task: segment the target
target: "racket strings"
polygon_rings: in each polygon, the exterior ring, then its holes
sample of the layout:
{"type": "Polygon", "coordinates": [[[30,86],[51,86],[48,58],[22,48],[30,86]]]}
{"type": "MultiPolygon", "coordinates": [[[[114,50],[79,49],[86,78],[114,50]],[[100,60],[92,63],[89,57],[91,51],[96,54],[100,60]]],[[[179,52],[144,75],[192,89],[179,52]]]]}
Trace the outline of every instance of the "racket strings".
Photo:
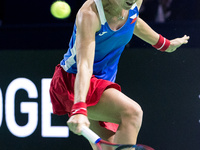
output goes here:
{"type": "Polygon", "coordinates": [[[120,145],[114,150],[133,150],[133,148],[136,148],[136,145],[120,145]]]}
{"type": "Polygon", "coordinates": [[[112,147],[113,149],[114,150],[133,150],[133,148],[136,148],[136,145],[128,145],[116,144],[108,142],[103,141],[105,142],[101,143],[99,143],[97,144],[98,150],[103,150],[101,146],[103,146],[103,145],[107,147],[112,147]]]}
{"type": "Polygon", "coordinates": [[[111,143],[107,142],[109,143],[97,143],[96,145],[98,149],[99,150],[104,150],[102,147],[102,145],[109,147],[112,147],[113,149],[114,150],[133,150],[133,148],[136,148],[134,150],[154,150],[154,149],[148,146],[140,144],[138,145],[127,145],[115,144],[111,143]]]}

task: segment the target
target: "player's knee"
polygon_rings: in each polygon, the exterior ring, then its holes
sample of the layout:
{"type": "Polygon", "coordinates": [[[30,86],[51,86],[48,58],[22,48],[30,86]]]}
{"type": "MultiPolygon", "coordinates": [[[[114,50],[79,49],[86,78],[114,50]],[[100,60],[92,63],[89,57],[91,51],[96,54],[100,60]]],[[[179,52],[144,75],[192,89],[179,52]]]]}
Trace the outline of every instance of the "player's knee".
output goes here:
{"type": "Polygon", "coordinates": [[[143,115],[143,111],[141,107],[138,105],[135,107],[134,107],[130,110],[131,116],[131,118],[133,122],[138,122],[136,123],[141,124],[142,119],[143,115]]]}
{"type": "Polygon", "coordinates": [[[139,129],[141,127],[143,115],[143,111],[141,107],[139,106],[141,105],[131,105],[133,106],[129,106],[126,110],[123,117],[123,119],[127,124],[127,122],[131,125],[139,129]]]}
{"type": "Polygon", "coordinates": [[[126,108],[125,113],[124,112],[125,117],[130,117],[130,119],[133,118],[139,119],[140,118],[143,116],[143,112],[141,107],[139,106],[141,105],[135,104],[134,105],[130,105],[126,108]]]}
{"type": "Polygon", "coordinates": [[[142,123],[143,113],[143,112],[140,106],[137,108],[133,110],[135,111],[132,111],[132,114],[129,120],[130,124],[136,128],[137,130],[138,128],[138,132],[140,128],[142,123]]]}

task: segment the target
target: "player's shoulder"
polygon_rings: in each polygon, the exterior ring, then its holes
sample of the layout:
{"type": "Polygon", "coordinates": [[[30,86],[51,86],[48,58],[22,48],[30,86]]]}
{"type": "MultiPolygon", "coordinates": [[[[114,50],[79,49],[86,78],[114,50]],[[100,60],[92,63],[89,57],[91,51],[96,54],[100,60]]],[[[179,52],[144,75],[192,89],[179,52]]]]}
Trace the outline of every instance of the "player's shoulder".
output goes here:
{"type": "Polygon", "coordinates": [[[139,10],[142,4],[143,0],[137,0],[136,3],[136,4],[138,8],[138,10],[139,10]]]}
{"type": "Polygon", "coordinates": [[[99,30],[101,26],[101,25],[98,13],[95,2],[93,1],[95,0],[87,0],[82,6],[79,10],[76,17],[76,25],[80,27],[89,26],[90,26],[92,30],[93,28],[95,32],[99,30]]]}
{"type": "Polygon", "coordinates": [[[96,8],[96,6],[94,0],[87,0],[82,6],[79,10],[76,17],[78,18],[94,21],[98,21],[99,19],[98,12],[96,8]]]}

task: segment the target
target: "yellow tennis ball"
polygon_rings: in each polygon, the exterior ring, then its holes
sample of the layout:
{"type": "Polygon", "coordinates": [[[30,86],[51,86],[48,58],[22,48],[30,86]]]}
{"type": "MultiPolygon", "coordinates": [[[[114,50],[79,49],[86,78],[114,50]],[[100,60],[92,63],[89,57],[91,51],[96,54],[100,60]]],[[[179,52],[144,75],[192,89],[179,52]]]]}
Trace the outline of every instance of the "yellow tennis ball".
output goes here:
{"type": "Polygon", "coordinates": [[[52,15],[55,17],[60,19],[64,19],[70,16],[71,10],[71,6],[70,8],[69,4],[64,1],[55,1],[51,6],[50,10],[52,15]]]}

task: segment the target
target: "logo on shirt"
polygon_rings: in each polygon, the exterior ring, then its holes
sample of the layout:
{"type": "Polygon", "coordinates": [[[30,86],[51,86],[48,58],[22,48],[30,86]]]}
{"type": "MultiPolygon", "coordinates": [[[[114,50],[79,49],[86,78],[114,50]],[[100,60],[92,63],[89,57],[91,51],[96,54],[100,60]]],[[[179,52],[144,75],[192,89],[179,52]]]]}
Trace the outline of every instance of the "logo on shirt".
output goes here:
{"type": "Polygon", "coordinates": [[[106,30],[105,32],[99,33],[99,36],[102,36],[108,32],[106,30]]]}
{"type": "Polygon", "coordinates": [[[137,14],[135,14],[130,17],[132,20],[131,24],[135,23],[137,19],[137,14]]]}

